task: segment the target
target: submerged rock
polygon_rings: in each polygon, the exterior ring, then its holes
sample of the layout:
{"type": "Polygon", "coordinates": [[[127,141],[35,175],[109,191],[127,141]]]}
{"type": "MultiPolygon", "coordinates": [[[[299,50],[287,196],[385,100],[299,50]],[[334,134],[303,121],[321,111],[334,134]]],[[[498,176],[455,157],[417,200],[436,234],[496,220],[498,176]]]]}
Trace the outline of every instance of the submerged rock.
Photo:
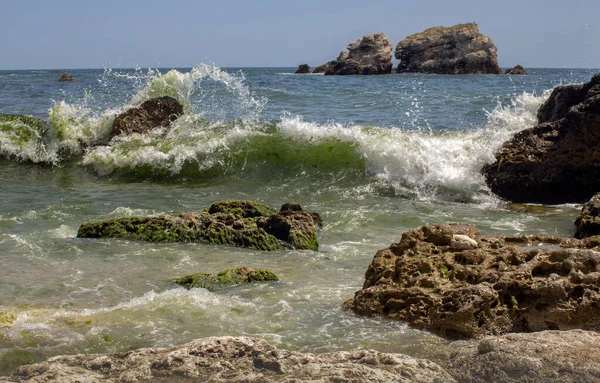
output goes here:
{"type": "Polygon", "coordinates": [[[63,73],[59,79],[58,81],[60,82],[69,81],[73,81],[73,76],[66,73],[63,73]]]}
{"type": "Polygon", "coordinates": [[[596,194],[586,203],[582,207],[580,215],[575,222],[576,229],[575,238],[585,238],[600,235],[600,194],[596,194]]]}
{"type": "Polygon", "coordinates": [[[143,103],[138,107],[132,108],[121,114],[116,117],[113,124],[113,129],[111,133],[110,138],[121,134],[146,133],[157,128],[164,128],[168,126],[183,114],[183,106],[175,99],[171,97],[165,96],[148,100],[143,103]]]}
{"type": "Polygon", "coordinates": [[[455,382],[453,378],[438,365],[427,360],[417,359],[401,354],[382,353],[371,350],[314,354],[281,350],[260,339],[243,337],[213,337],[196,340],[184,345],[169,348],[143,349],[122,353],[64,356],[54,357],[43,363],[20,367],[8,378],[14,382],[39,382],[43,381],[62,382],[132,382],[145,381],[160,382],[175,380],[179,382],[242,382],[287,383],[303,381],[326,382],[381,383],[385,382],[416,383],[455,382]]]}
{"type": "Polygon", "coordinates": [[[289,248],[319,250],[315,227],[320,226],[320,216],[316,213],[305,212],[298,204],[284,204],[279,213],[267,206],[251,201],[231,200],[233,201],[218,201],[202,212],[182,213],[174,216],[134,217],[87,223],[80,226],[77,236],[81,238],[128,238],[153,242],[196,242],[212,244],[223,244],[265,250],[276,250],[289,248]],[[289,206],[296,206],[296,210],[290,210],[289,206]]]}
{"type": "Polygon", "coordinates": [[[482,168],[487,183],[492,191],[502,197],[515,202],[531,202],[553,204],[588,201],[600,188],[600,168],[598,164],[600,160],[600,74],[596,74],[587,84],[563,86],[555,88],[549,98],[538,110],[538,126],[519,132],[503,145],[497,153],[495,162],[482,168]]]}
{"type": "Polygon", "coordinates": [[[310,73],[310,66],[307,64],[302,64],[300,65],[299,65],[297,70],[294,72],[297,74],[306,74],[310,73]]]}
{"type": "Polygon", "coordinates": [[[425,329],[448,338],[466,338],[513,332],[580,329],[600,331],[600,241],[580,241],[575,239],[546,236],[481,236],[472,225],[435,225],[419,227],[403,234],[400,242],[377,252],[366,273],[364,286],[345,305],[360,315],[381,315],[391,319],[401,320],[416,328],[425,329]],[[452,246],[458,235],[468,237],[478,244],[469,249],[452,246]]]}
{"type": "Polygon", "coordinates": [[[243,266],[239,268],[224,270],[216,274],[211,274],[201,273],[189,275],[179,278],[175,282],[189,289],[194,288],[204,288],[212,292],[216,288],[244,283],[274,281],[279,281],[278,277],[273,273],[266,269],[254,269],[243,266]]]}
{"type": "Polygon", "coordinates": [[[512,75],[526,75],[528,74],[526,70],[520,65],[518,65],[514,67],[505,71],[505,74],[512,75]]]}
{"type": "Polygon", "coordinates": [[[400,42],[396,48],[395,57],[399,60],[398,73],[407,72],[434,73],[439,74],[498,74],[502,73],[497,61],[497,49],[491,39],[480,33],[478,25],[474,23],[460,24],[450,27],[434,27],[409,36],[400,42]]]}
{"type": "Polygon", "coordinates": [[[461,347],[451,355],[449,362],[451,374],[460,382],[469,383],[494,382],[512,383],[529,382],[562,383],[590,383],[600,381],[600,333],[578,330],[570,331],[546,331],[527,334],[510,334],[494,337],[487,337],[476,343],[470,343],[461,347]]]}
{"type": "Polygon", "coordinates": [[[337,59],[329,64],[331,64],[324,73],[327,75],[366,75],[387,74],[391,73],[392,63],[392,46],[384,33],[372,33],[366,35],[347,46],[348,52],[341,52],[337,59]]]}

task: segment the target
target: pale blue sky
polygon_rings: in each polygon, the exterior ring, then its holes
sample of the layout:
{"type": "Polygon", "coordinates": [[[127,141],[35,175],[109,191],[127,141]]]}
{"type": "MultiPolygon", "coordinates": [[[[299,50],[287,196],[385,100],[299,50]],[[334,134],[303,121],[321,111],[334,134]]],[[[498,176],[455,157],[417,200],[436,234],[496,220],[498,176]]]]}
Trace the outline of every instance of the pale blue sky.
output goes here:
{"type": "Polygon", "coordinates": [[[275,0],[186,1],[122,0],[87,1],[79,0],[0,0],[0,69],[139,67],[190,67],[204,61],[213,62],[221,67],[294,66],[304,62],[314,66],[333,59],[351,42],[370,32],[385,32],[394,47],[402,38],[431,26],[476,21],[483,33],[492,38],[498,48],[499,64],[504,67],[520,64],[526,67],[587,68],[600,68],[600,0],[492,0],[357,1],[275,0]]]}

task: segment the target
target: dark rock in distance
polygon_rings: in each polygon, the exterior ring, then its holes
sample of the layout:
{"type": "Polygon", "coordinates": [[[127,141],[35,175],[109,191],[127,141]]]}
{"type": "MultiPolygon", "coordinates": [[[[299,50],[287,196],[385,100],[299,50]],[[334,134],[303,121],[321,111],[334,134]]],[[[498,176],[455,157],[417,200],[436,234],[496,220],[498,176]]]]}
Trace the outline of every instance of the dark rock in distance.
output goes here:
{"type": "Polygon", "coordinates": [[[414,358],[401,354],[383,353],[372,350],[343,351],[324,354],[303,353],[279,349],[261,339],[244,337],[212,337],[195,340],[187,344],[166,348],[147,348],[112,354],[85,354],[54,357],[42,363],[19,367],[6,381],[25,383],[42,382],[68,383],[77,382],[195,382],[217,383],[234,382],[288,383],[298,382],[413,383],[455,382],[453,378],[438,365],[427,360],[414,358]]]}
{"type": "Polygon", "coordinates": [[[316,213],[310,213],[302,210],[290,211],[283,208],[279,213],[267,206],[251,201],[233,200],[231,201],[218,201],[202,212],[182,213],[174,216],[134,217],[87,223],[80,226],[77,236],[81,238],[128,238],[153,242],[194,242],[229,245],[265,250],[276,250],[292,248],[318,251],[318,242],[315,228],[320,225],[320,216],[316,213]]]}
{"type": "Polygon", "coordinates": [[[519,132],[503,145],[495,155],[496,161],[492,164],[484,166],[483,171],[488,185],[495,194],[514,202],[554,204],[588,201],[600,188],[600,74],[596,74],[587,84],[556,87],[549,98],[538,110],[538,121],[539,125],[519,132]]]}
{"type": "Polygon", "coordinates": [[[444,74],[498,74],[502,73],[497,61],[497,49],[491,39],[480,33],[478,25],[474,23],[460,24],[450,27],[433,27],[421,32],[409,36],[400,42],[396,48],[395,57],[399,60],[398,73],[409,72],[444,74]]]}
{"type": "Polygon", "coordinates": [[[212,292],[216,288],[234,285],[244,283],[258,282],[275,281],[279,280],[277,276],[272,272],[266,269],[254,269],[243,266],[239,268],[224,270],[216,274],[199,273],[185,276],[178,278],[175,282],[189,289],[194,288],[205,288],[212,292]]]}
{"type": "Polygon", "coordinates": [[[365,275],[365,285],[345,305],[360,315],[381,315],[391,319],[406,321],[410,326],[431,331],[447,338],[469,338],[516,332],[581,329],[596,331],[600,329],[600,241],[553,237],[544,235],[530,236],[481,236],[472,225],[434,225],[420,227],[404,233],[400,242],[377,252],[365,275]]]}
{"type": "Polygon", "coordinates": [[[63,73],[59,79],[58,81],[60,82],[69,81],[73,81],[73,76],[68,74],[69,73],[63,73]]]}
{"type": "Polygon", "coordinates": [[[301,64],[300,66],[299,64],[297,71],[296,69],[295,74],[306,74],[310,73],[310,66],[307,64],[301,64]]]}
{"type": "Polygon", "coordinates": [[[137,133],[141,134],[146,133],[154,129],[167,127],[184,113],[182,105],[175,99],[171,97],[165,96],[148,100],[144,102],[138,107],[132,108],[117,116],[114,121],[110,138],[119,135],[137,133]]]}
{"type": "Polygon", "coordinates": [[[582,207],[580,215],[575,222],[576,229],[575,238],[585,238],[600,235],[600,194],[596,194],[586,203],[582,207]]]}
{"type": "Polygon", "coordinates": [[[387,74],[391,73],[392,65],[392,52],[393,48],[387,37],[384,33],[372,33],[366,35],[347,46],[348,51],[341,52],[337,59],[332,62],[325,72],[325,75],[368,75],[387,74]]]}
{"type": "Polygon", "coordinates": [[[526,70],[520,65],[518,65],[514,67],[505,71],[505,74],[512,75],[526,75],[528,74],[526,70]]]}
{"type": "Polygon", "coordinates": [[[312,73],[318,74],[323,73],[323,74],[330,70],[335,63],[335,61],[331,61],[315,68],[312,73]]]}
{"type": "Polygon", "coordinates": [[[448,364],[452,367],[448,369],[457,381],[464,383],[498,382],[507,383],[535,382],[554,383],[591,383],[600,381],[600,334],[596,332],[577,330],[569,331],[547,331],[531,333],[510,334],[487,337],[475,343],[462,344],[450,357],[448,364]]]}

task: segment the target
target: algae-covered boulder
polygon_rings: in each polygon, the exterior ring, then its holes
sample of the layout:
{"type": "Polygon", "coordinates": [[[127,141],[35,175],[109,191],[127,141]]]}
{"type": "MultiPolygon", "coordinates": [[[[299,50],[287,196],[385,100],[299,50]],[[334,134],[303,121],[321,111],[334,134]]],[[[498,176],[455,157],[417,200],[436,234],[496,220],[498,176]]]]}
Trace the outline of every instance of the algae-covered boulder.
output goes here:
{"type": "Polygon", "coordinates": [[[266,269],[254,269],[243,266],[238,268],[224,270],[216,274],[211,274],[201,273],[189,275],[176,279],[176,283],[188,288],[205,288],[212,291],[217,288],[244,283],[274,281],[279,281],[278,277],[272,272],[266,269]]]}
{"type": "Polygon", "coordinates": [[[267,206],[252,201],[232,200],[230,201],[217,201],[202,212],[183,213],[173,216],[168,215],[145,217],[133,217],[86,223],[80,226],[77,236],[81,238],[128,238],[153,242],[193,242],[230,245],[265,250],[276,250],[292,248],[318,251],[316,227],[321,225],[320,216],[315,213],[305,212],[298,204],[285,204],[279,213],[267,206]]]}
{"type": "Polygon", "coordinates": [[[4,114],[0,113],[0,155],[8,157],[15,157],[22,160],[30,160],[34,162],[44,162],[49,160],[43,149],[45,142],[49,138],[49,134],[52,129],[51,125],[44,121],[32,116],[12,114],[4,114]]]}
{"type": "Polygon", "coordinates": [[[17,318],[16,314],[12,312],[4,310],[0,310],[0,327],[12,327],[14,322],[17,318]]]}

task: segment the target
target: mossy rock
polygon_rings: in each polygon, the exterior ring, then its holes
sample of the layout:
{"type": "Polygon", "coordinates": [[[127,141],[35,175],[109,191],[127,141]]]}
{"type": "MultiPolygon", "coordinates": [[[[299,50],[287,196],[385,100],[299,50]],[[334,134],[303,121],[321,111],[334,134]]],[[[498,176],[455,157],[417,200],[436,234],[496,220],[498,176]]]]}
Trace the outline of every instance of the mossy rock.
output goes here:
{"type": "Polygon", "coordinates": [[[9,311],[1,310],[0,311],[0,327],[12,327],[14,323],[17,318],[17,314],[9,311]]]}
{"type": "Polygon", "coordinates": [[[279,213],[267,206],[250,201],[217,201],[204,211],[199,213],[183,213],[174,216],[136,217],[123,218],[82,224],[78,231],[77,238],[128,238],[152,242],[196,242],[209,244],[230,245],[268,251],[294,248],[318,251],[316,228],[322,223],[319,214],[306,212],[298,204],[285,204],[279,213]]]}
{"type": "Polygon", "coordinates": [[[49,124],[44,121],[32,116],[12,114],[4,114],[0,113],[0,131],[8,136],[13,145],[22,146],[43,139],[51,128],[49,124]]]}
{"type": "Polygon", "coordinates": [[[273,281],[279,281],[278,277],[272,272],[266,269],[254,269],[244,266],[237,268],[224,270],[216,274],[211,274],[199,273],[178,278],[175,282],[183,286],[188,289],[195,288],[205,288],[212,291],[217,288],[245,283],[273,281]]]}
{"type": "Polygon", "coordinates": [[[220,201],[217,201],[208,208],[204,210],[210,214],[223,213],[232,214],[241,216],[243,218],[251,218],[274,215],[278,212],[269,206],[248,200],[224,200],[220,201]]]}

